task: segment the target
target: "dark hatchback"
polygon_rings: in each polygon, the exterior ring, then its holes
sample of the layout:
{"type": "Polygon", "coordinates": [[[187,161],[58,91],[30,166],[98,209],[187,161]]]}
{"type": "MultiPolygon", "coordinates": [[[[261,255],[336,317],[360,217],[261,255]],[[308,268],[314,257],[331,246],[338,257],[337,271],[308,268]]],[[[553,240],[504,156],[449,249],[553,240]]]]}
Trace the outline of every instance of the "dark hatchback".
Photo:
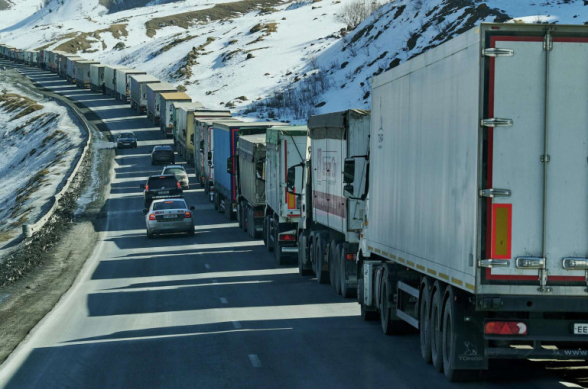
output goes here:
{"type": "Polygon", "coordinates": [[[175,164],[175,155],[173,149],[169,146],[155,146],[151,154],[151,163],[152,165],[164,163],[165,164],[175,164]]]}
{"type": "Polygon", "coordinates": [[[164,175],[155,175],[149,177],[146,184],[139,187],[144,190],[144,207],[149,208],[154,199],[160,199],[183,198],[183,191],[179,182],[173,174],[168,174],[164,175]]]}
{"type": "Polygon", "coordinates": [[[137,148],[137,138],[133,132],[126,132],[121,134],[120,134],[117,139],[117,147],[118,149],[125,148],[137,148]]]}

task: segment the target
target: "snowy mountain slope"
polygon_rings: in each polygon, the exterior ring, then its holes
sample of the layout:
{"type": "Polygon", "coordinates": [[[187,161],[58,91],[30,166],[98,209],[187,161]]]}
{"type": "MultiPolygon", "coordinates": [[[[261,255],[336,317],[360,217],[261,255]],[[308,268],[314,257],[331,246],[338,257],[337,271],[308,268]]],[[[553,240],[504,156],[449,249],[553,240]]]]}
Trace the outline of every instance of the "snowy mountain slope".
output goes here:
{"type": "Polygon", "coordinates": [[[69,115],[66,109],[53,102],[19,87],[14,82],[11,72],[2,71],[0,75],[0,81],[3,90],[0,94],[0,177],[2,177],[0,188],[0,243],[18,234],[23,223],[37,220],[69,170],[82,140],[81,131],[69,115]]]}
{"type": "Polygon", "coordinates": [[[313,0],[289,3],[278,0],[205,1],[199,0],[142,2],[147,6],[110,14],[104,4],[112,7],[113,2],[102,0],[51,0],[46,7],[13,26],[0,31],[0,41],[22,48],[35,48],[43,46],[65,50],[107,63],[119,63],[142,69],[166,81],[184,85],[192,98],[212,108],[229,107],[252,117],[269,117],[302,122],[311,114],[354,107],[369,108],[370,78],[482,22],[499,22],[515,19],[520,22],[581,23],[588,22],[588,10],[584,0],[485,0],[390,0],[354,30],[347,33],[345,24],[337,19],[345,6],[357,0],[313,0]]]}

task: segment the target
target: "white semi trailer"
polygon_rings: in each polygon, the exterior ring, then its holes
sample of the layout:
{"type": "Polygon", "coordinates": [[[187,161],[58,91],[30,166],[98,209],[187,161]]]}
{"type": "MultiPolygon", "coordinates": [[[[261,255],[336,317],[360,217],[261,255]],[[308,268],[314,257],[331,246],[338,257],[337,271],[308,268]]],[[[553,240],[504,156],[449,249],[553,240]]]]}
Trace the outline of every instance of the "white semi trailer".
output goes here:
{"type": "MultiPolygon", "coordinates": [[[[265,213],[259,216],[265,217],[265,221],[256,222],[257,212],[253,213],[253,222],[262,226],[263,239],[268,251],[273,251],[275,260],[279,266],[285,264],[291,256],[295,262],[298,253],[297,232],[298,223],[301,216],[301,202],[299,196],[288,191],[288,172],[290,168],[303,165],[306,158],[306,151],[308,143],[308,126],[295,126],[289,127],[275,126],[267,129],[266,134],[265,195],[266,202],[265,213]]],[[[300,175],[291,179],[293,189],[302,187],[303,177],[300,175]]]]}
{"type": "MultiPolygon", "coordinates": [[[[422,357],[451,380],[488,368],[489,359],[586,359],[588,355],[588,150],[588,111],[585,107],[588,100],[588,27],[505,24],[483,24],[373,79],[369,164],[369,198],[357,263],[359,272],[358,297],[364,319],[379,317],[384,333],[401,332],[407,323],[419,329],[422,357]]],[[[357,171],[358,159],[346,161],[345,171],[357,171]]]]}
{"type": "MultiPolygon", "coordinates": [[[[363,110],[349,110],[310,117],[309,121],[310,157],[305,166],[291,170],[291,177],[304,176],[304,185],[301,189],[302,215],[298,225],[298,259],[299,271],[302,275],[314,272],[319,283],[330,282],[336,292],[348,297],[355,295],[357,287],[357,268],[355,260],[358,249],[365,208],[365,191],[367,187],[367,166],[370,129],[370,112],[363,110]],[[343,170],[346,160],[351,159],[355,162],[354,171],[348,172],[343,170]],[[353,180],[346,179],[351,173],[355,176],[353,180]],[[346,188],[350,194],[345,196],[346,188]]],[[[288,182],[295,183],[292,177],[288,182]]]]}

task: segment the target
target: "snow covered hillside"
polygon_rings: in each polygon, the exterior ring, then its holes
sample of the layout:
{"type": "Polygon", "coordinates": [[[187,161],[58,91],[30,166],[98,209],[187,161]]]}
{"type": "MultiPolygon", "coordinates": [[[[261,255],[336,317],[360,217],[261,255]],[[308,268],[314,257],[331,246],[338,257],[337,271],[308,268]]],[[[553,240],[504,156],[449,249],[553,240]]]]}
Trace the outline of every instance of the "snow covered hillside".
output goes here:
{"type": "Polygon", "coordinates": [[[348,6],[358,4],[358,0],[300,0],[293,2],[278,0],[214,0],[207,2],[200,0],[132,0],[51,0],[39,9],[40,0],[23,0],[6,12],[20,12],[25,16],[0,30],[0,41],[22,48],[57,48],[107,63],[122,64],[142,69],[162,79],[185,87],[193,99],[213,108],[228,107],[239,113],[262,118],[268,117],[299,122],[303,121],[311,114],[354,107],[369,108],[370,78],[482,22],[498,22],[513,21],[531,23],[588,23],[588,8],[583,0],[392,0],[384,4],[352,31],[339,17],[348,6]],[[123,8],[140,6],[129,10],[123,8]]]}
{"type": "Polygon", "coordinates": [[[66,109],[49,100],[17,87],[12,79],[12,72],[2,71],[0,77],[2,88],[0,92],[0,175],[1,179],[0,194],[0,245],[20,233],[21,224],[36,221],[47,207],[51,197],[58,191],[58,187],[65,177],[70,168],[82,141],[81,131],[69,116],[66,109]]]}

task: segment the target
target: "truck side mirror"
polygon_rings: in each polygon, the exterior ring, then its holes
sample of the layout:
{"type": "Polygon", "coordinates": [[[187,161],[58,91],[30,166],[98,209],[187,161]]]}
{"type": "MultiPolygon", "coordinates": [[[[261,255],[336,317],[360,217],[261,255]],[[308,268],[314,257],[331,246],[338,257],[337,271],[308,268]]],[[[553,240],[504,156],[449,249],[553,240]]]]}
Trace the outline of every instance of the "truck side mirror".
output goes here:
{"type": "Polygon", "coordinates": [[[202,154],[204,151],[204,142],[202,139],[199,144],[199,149],[202,154]]]}
{"type": "Polygon", "coordinates": [[[296,168],[299,166],[293,166],[289,168],[288,167],[287,176],[287,189],[289,193],[295,193],[296,173],[296,168]]]}
{"type": "Polygon", "coordinates": [[[260,160],[256,160],[256,178],[260,180],[265,180],[265,164],[263,159],[258,159],[260,160]]]}
{"type": "Polygon", "coordinates": [[[232,174],[233,172],[234,162],[233,157],[229,157],[228,159],[227,157],[227,173],[232,174]]]}
{"type": "Polygon", "coordinates": [[[343,180],[345,184],[349,184],[354,182],[355,170],[355,159],[351,158],[349,158],[345,160],[344,165],[344,175],[343,180]]]}
{"type": "Polygon", "coordinates": [[[212,152],[209,151],[207,157],[208,161],[212,161],[212,152]]]}
{"type": "Polygon", "coordinates": [[[211,167],[212,167],[212,161],[209,160],[208,162],[208,166],[211,167]]]}
{"type": "Polygon", "coordinates": [[[345,198],[349,198],[353,197],[353,194],[354,188],[352,184],[348,184],[343,187],[344,192],[344,196],[345,198]]]}

